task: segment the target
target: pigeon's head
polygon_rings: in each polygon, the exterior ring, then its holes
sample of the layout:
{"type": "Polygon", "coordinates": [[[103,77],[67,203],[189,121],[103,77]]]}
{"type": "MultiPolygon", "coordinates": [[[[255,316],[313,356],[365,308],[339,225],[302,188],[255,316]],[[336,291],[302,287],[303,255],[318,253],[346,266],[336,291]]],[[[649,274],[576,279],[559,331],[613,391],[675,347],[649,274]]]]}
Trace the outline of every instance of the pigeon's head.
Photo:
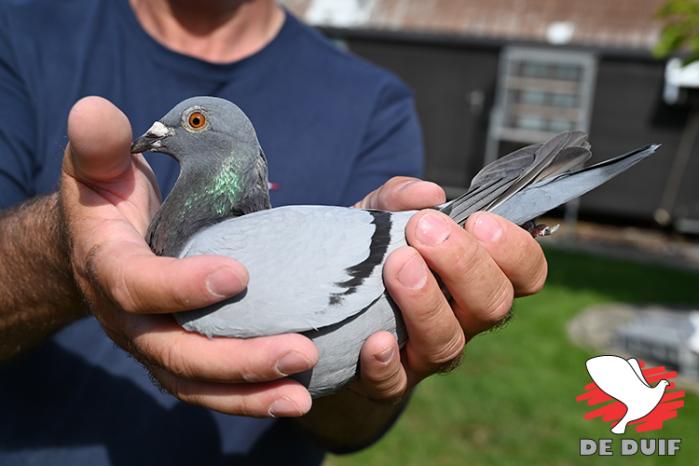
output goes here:
{"type": "Polygon", "coordinates": [[[134,141],[131,147],[131,153],[150,151],[166,153],[174,157],[183,167],[202,163],[207,165],[213,161],[233,157],[237,159],[241,166],[258,163],[260,157],[264,162],[264,155],[259,145],[253,125],[241,109],[230,101],[214,97],[193,97],[180,102],[164,116],[153,124],[143,135],[134,141]]]}

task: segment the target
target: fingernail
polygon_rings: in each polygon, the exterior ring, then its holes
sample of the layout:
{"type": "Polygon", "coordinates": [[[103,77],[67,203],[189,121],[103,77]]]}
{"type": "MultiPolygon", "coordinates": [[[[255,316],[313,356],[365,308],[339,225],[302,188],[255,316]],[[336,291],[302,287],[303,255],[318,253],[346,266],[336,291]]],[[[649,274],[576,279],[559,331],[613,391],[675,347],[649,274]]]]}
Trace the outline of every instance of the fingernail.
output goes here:
{"type": "Polygon", "coordinates": [[[427,270],[421,258],[415,252],[412,258],[408,259],[399,270],[397,274],[398,281],[404,286],[411,289],[418,289],[423,287],[427,278],[427,270]]]}
{"type": "Polygon", "coordinates": [[[375,359],[376,359],[381,363],[385,364],[389,362],[393,357],[395,352],[393,347],[390,347],[375,355],[375,359]]]}
{"type": "Polygon", "coordinates": [[[428,213],[421,218],[417,226],[417,236],[420,241],[425,244],[435,246],[444,242],[450,236],[450,225],[441,217],[435,214],[428,213]]]}
{"type": "Polygon", "coordinates": [[[299,406],[292,400],[289,398],[285,397],[277,400],[273,402],[270,406],[268,410],[268,414],[272,417],[282,417],[297,416],[303,413],[299,406]]]}
{"type": "Polygon", "coordinates": [[[482,213],[477,215],[474,223],[472,232],[476,238],[483,242],[496,242],[504,234],[500,224],[492,215],[482,213]]]}
{"type": "Polygon", "coordinates": [[[207,277],[206,284],[207,288],[211,294],[217,297],[230,297],[240,292],[243,288],[240,279],[232,268],[228,267],[223,267],[216,270],[207,277]]]}
{"type": "Polygon", "coordinates": [[[309,359],[301,353],[297,351],[290,351],[279,359],[276,364],[276,370],[281,374],[285,376],[302,372],[310,368],[312,365],[309,359]]]}

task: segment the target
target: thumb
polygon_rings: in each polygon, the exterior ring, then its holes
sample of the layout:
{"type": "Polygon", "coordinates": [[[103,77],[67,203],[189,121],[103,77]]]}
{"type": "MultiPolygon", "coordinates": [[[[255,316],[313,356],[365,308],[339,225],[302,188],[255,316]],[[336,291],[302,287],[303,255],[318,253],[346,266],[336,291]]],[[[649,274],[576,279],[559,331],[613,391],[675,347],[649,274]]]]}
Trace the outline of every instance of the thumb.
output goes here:
{"type": "Polygon", "coordinates": [[[130,146],[132,135],[132,129],[127,117],[113,104],[104,98],[92,96],[80,99],[72,108],[68,118],[68,136],[69,142],[64,159],[64,170],[68,174],[81,181],[104,182],[113,180],[126,172],[131,166],[130,146]]]}

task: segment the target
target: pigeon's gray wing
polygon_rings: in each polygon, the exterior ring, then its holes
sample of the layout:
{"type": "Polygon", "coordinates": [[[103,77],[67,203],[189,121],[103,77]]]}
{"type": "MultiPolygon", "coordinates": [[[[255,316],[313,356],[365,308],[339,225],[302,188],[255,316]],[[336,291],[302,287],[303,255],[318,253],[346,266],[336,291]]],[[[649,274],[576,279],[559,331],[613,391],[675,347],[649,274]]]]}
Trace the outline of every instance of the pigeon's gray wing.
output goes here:
{"type": "Polygon", "coordinates": [[[475,176],[467,193],[459,197],[440,209],[461,225],[472,213],[480,210],[491,210],[509,199],[518,192],[539,181],[581,167],[590,156],[590,147],[585,133],[578,131],[571,131],[556,135],[543,144],[527,146],[498,159],[485,167],[475,176]]]}
{"type": "Polygon", "coordinates": [[[563,148],[548,167],[543,170],[533,181],[534,183],[569,172],[576,171],[582,169],[587,161],[591,158],[591,152],[589,148],[577,146],[563,148]]]}
{"type": "Polygon", "coordinates": [[[222,222],[197,233],[185,247],[181,256],[212,254],[232,257],[246,266],[250,276],[247,291],[235,298],[201,310],[176,314],[176,318],[185,328],[210,336],[248,337],[319,329],[342,321],[360,312],[383,295],[382,264],[389,253],[405,242],[405,225],[414,212],[391,213],[327,206],[291,206],[256,212],[222,222]]]}
{"type": "Polygon", "coordinates": [[[474,177],[471,182],[469,190],[482,186],[491,182],[496,179],[506,178],[515,179],[519,177],[527,167],[531,166],[535,159],[536,153],[541,147],[541,143],[521,148],[488,164],[479,171],[474,177]]]}
{"type": "Polygon", "coordinates": [[[659,145],[651,145],[605,161],[572,173],[566,173],[559,176],[541,181],[520,191],[503,203],[491,211],[500,215],[517,224],[521,224],[586,193],[626,170],[643,159],[651,155],[658,149],[659,145]]]}
{"type": "Polygon", "coordinates": [[[486,207],[486,210],[491,210],[505,202],[517,193],[532,183],[539,175],[550,167],[555,165],[556,161],[563,150],[569,147],[583,147],[589,150],[589,144],[585,133],[578,131],[572,131],[559,134],[546,141],[536,152],[534,161],[522,174],[519,178],[509,185],[509,187],[486,207]]]}
{"type": "Polygon", "coordinates": [[[440,206],[440,210],[448,215],[458,223],[460,223],[473,213],[484,208],[500,195],[531,166],[535,160],[536,152],[542,145],[533,145],[522,148],[487,165],[474,177],[467,192],[445,205],[440,206]]]}

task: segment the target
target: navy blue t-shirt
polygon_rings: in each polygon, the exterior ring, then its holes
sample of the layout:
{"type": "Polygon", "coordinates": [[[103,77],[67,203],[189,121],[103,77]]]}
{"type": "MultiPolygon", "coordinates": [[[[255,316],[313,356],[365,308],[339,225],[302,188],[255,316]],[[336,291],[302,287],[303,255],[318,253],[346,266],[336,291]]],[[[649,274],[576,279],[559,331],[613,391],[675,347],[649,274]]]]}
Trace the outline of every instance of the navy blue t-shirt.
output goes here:
{"type": "MultiPolygon", "coordinates": [[[[270,179],[279,188],[272,192],[272,204],[352,204],[394,175],[419,176],[423,160],[420,133],[411,94],[397,78],[338,49],[320,35],[288,14],[279,35],[257,54],[231,64],[212,64],[168,50],[144,32],[126,0],[0,0],[0,109],[4,112],[0,129],[0,210],[55,189],[66,139],[66,117],[73,102],[86,95],[101,95],[116,103],[129,117],[138,135],[179,101],[195,95],[216,95],[237,103],[250,116],[269,161],[270,179]]],[[[109,340],[94,319],[87,318],[65,328],[40,347],[0,367],[0,465],[28,464],[117,465],[319,464],[324,454],[288,422],[228,416],[185,404],[153,387],[145,370],[109,340]]],[[[148,156],[164,194],[173,186],[179,167],[166,155],[156,154],[148,156]]]]}

